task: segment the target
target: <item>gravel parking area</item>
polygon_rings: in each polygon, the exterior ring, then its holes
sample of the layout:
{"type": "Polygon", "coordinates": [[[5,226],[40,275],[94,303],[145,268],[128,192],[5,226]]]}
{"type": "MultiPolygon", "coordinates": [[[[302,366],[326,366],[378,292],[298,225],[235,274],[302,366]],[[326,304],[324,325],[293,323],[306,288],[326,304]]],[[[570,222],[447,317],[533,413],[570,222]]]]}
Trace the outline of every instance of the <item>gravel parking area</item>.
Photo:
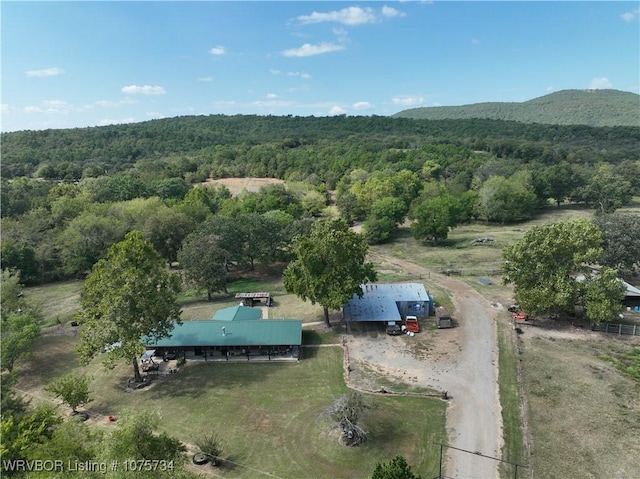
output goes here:
{"type": "MultiPolygon", "coordinates": [[[[500,457],[502,444],[502,425],[498,386],[498,353],[495,316],[502,306],[491,304],[467,284],[444,276],[438,277],[431,272],[430,278],[448,291],[454,304],[456,327],[452,329],[432,330],[424,329],[413,337],[404,335],[392,337],[385,334],[381,328],[369,327],[353,330],[347,336],[351,380],[357,386],[369,389],[366,371],[374,371],[392,381],[447,392],[450,398],[447,413],[448,445],[494,457],[500,457]]],[[[461,479],[485,479],[498,477],[498,461],[448,448],[445,475],[461,479]]],[[[401,266],[418,274],[424,274],[417,265],[407,262],[401,266]]]]}

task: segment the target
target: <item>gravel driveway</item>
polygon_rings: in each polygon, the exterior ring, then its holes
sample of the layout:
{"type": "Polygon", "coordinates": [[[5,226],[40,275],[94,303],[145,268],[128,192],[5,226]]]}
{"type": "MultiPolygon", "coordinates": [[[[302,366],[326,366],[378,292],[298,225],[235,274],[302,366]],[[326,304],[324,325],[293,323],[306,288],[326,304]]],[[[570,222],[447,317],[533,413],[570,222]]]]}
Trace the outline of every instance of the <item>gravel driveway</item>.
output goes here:
{"type": "MultiPolygon", "coordinates": [[[[499,312],[471,287],[462,282],[431,272],[429,280],[448,290],[455,307],[454,318],[457,326],[453,329],[425,330],[412,337],[405,336],[391,337],[384,334],[349,334],[347,341],[350,365],[353,369],[352,379],[366,381],[365,374],[359,375],[359,370],[372,369],[388,376],[414,385],[448,392],[450,398],[446,416],[448,444],[455,447],[499,458],[502,445],[502,424],[498,390],[498,355],[495,314],[499,312]]],[[[461,479],[489,479],[498,477],[498,462],[493,460],[448,448],[445,472],[446,476],[461,479]]],[[[429,272],[414,264],[393,258],[394,264],[417,276],[429,272]]]]}

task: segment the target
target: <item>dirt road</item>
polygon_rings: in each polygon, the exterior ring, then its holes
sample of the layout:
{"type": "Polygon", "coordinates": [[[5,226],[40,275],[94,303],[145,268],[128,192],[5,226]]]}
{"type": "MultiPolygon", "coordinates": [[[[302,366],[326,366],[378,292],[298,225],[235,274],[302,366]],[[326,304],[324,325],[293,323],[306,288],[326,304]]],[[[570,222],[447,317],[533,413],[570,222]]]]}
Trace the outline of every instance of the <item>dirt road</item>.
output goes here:
{"type": "MultiPolygon", "coordinates": [[[[372,368],[397,380],[401,379],[414,385],[448,392],[451,397],[447,411],[447,432],[449,445],[490,456],[499,457],[502,444],[502,425],[498,389],[498,356],[495,315],[499,311],[467,284],[435,273],[405,260],[393,258],[383,258],[410,275],[429,277],[429,282],[436,283],[449,292],[455,307],[456,328],[448,330],[424,331],[411,338],[406,336],[394,337],[383,335],[349,335],[348,344],[350,361],[354,366],[356,379],[358,368],[372,368]],[[416,345],[421,341],[429,342],[428,347],[420,349],[420,354],[416,354],[416,345]]],[[[447,476],[459,479],[489,479],[498,477],[498,462],[452,449],[448,449],[445,471],[447,476]]]]}

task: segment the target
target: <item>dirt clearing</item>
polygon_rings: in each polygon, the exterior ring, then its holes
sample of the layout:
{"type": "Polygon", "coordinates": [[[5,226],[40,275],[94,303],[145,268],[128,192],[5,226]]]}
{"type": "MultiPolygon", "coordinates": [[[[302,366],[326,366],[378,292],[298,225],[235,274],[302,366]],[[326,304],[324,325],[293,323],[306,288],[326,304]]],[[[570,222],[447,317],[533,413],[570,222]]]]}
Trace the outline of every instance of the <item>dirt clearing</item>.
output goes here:
{"type": "Polygon", "coordinates": [[[223,185],[227,187],[233,196],[240,194],[244,190],[252,192],[258,192],[262,187],[276,184],[279,185],[284,185],[284,180],[273,178],[225,178],[221,179],[209,179],[199,185],[203,186],[211,185],[216,186],[223,185]]]}

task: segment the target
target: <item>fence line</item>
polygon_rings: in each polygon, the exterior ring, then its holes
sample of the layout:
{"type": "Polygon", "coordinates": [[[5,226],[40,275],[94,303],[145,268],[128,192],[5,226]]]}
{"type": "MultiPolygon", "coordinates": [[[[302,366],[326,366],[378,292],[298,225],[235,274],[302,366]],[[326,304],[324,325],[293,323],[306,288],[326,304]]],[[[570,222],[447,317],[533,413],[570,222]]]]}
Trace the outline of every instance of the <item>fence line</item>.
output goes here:
{"type": "Polygon", "coordinates": [[[592,324],[591,329],[593,331],[598,331],[607,333],[611,333],[621,335],[627,335],[640,336],[640,325],[634,325],[618,323],[601,323],[599,324],[592,324]]]}

